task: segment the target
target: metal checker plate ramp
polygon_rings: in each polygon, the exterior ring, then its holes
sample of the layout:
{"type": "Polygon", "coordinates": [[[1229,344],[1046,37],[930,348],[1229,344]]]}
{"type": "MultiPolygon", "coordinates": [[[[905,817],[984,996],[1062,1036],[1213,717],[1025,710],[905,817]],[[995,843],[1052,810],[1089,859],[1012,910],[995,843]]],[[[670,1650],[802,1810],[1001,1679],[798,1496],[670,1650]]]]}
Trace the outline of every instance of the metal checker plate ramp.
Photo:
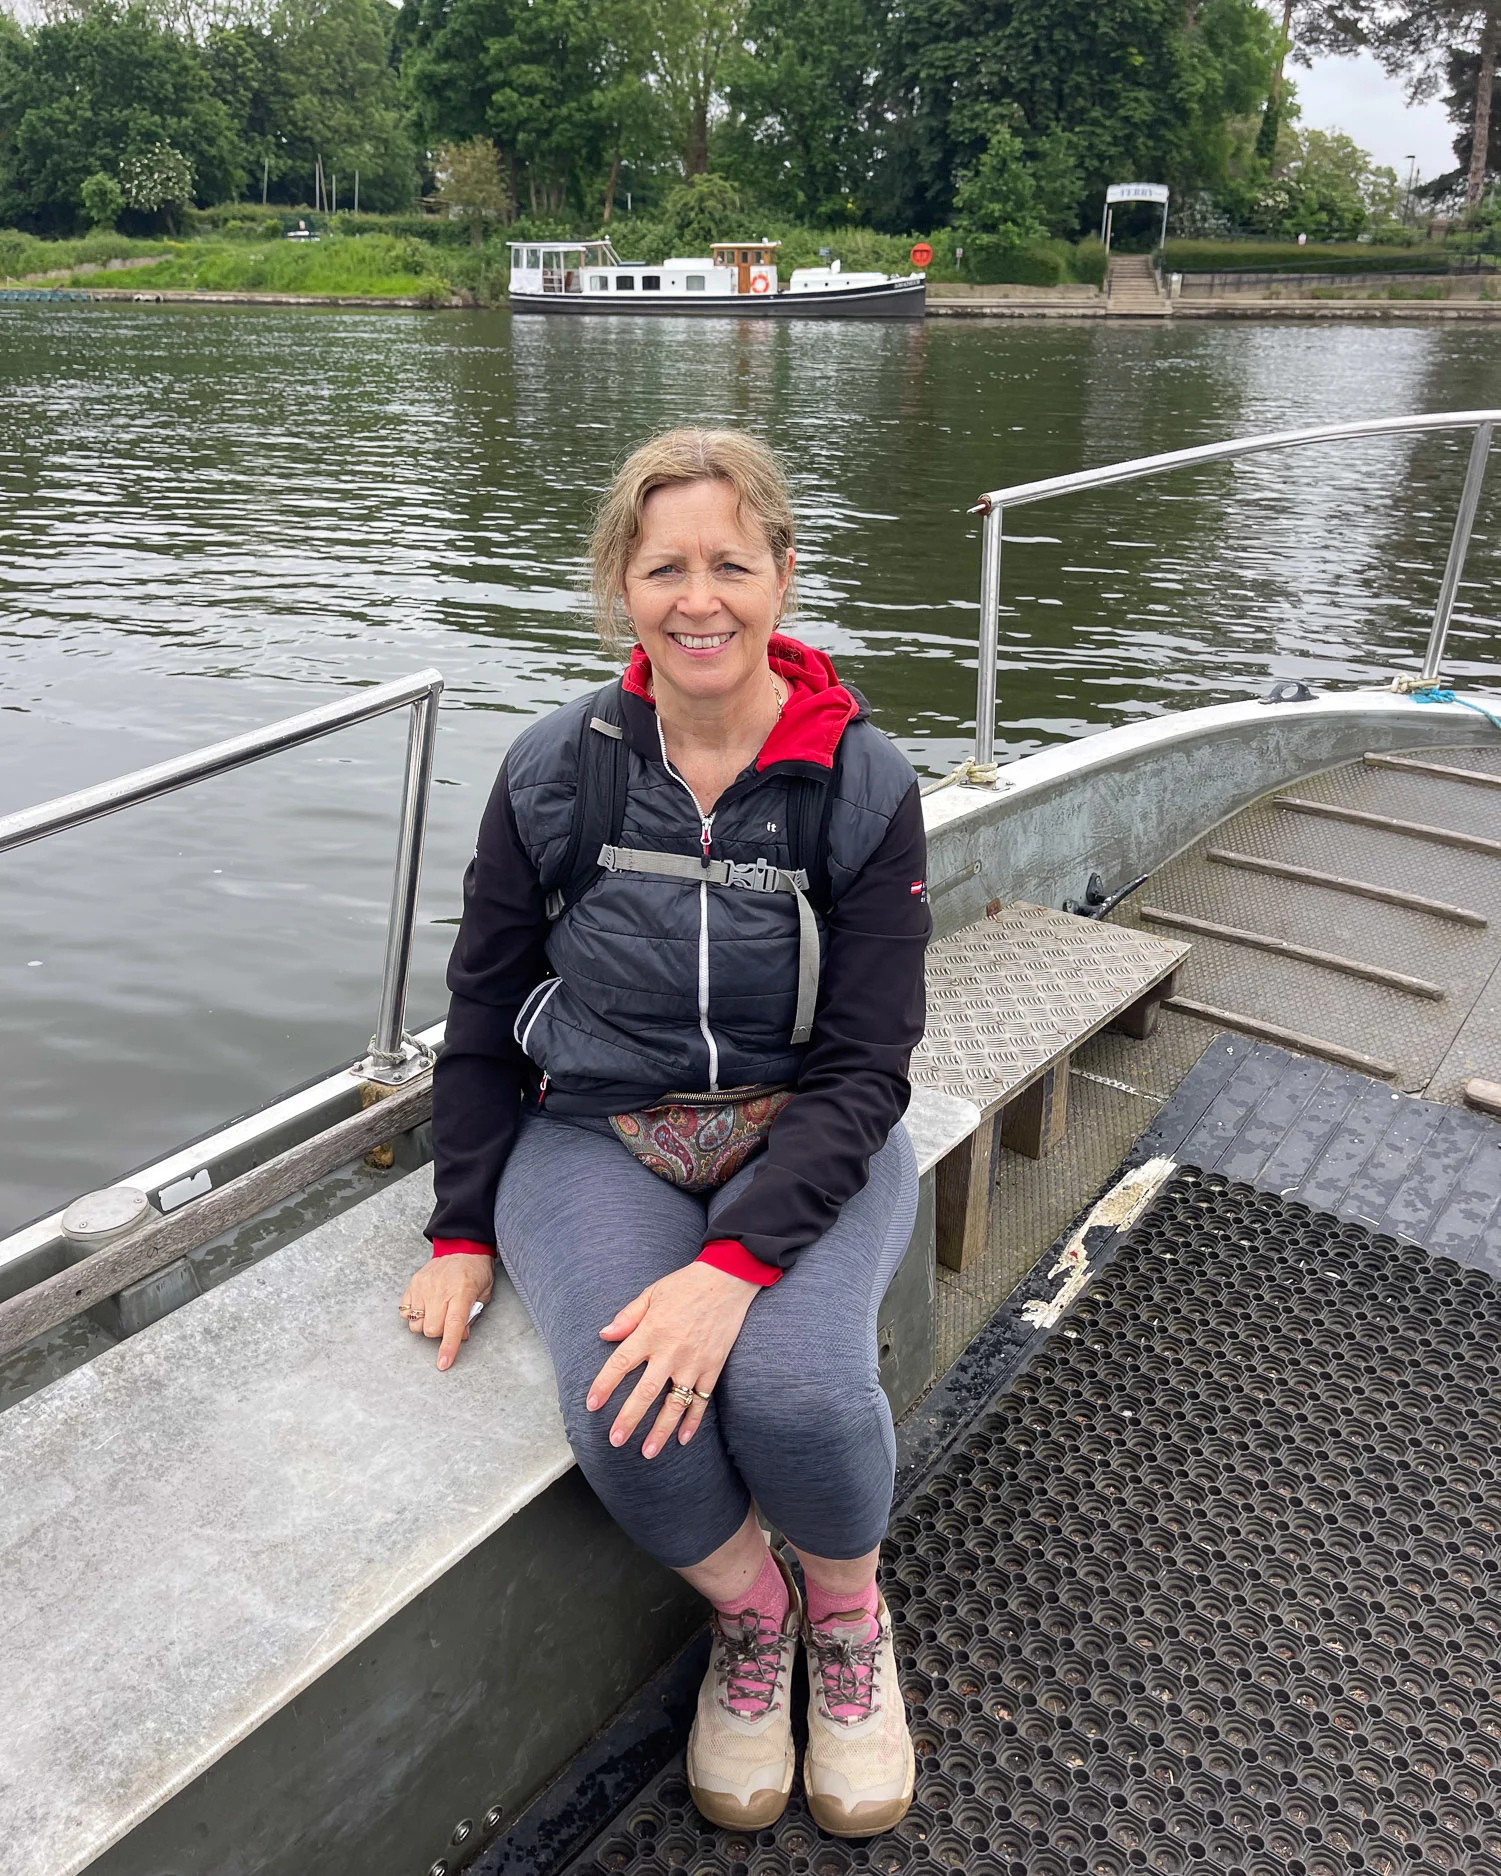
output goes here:
{"type": "Polygon", "coordinates": [[[962,1870],[973,1876],[1129,1876],[1133,1870],[1283,1876],[1449,1871],[1501,1875],[1501,1287],[1489,1277],[1216,1175],[1184,1169],[1018,1380],[959,1438],[893,1520],[884,1575],[920,1760],[916,1803],[898,1830],[861,1844],[822,1837],[795,1791],[782,1821],[755,1836],[717,1832],[697,1819],[678,1759],[569,1867],[573,1876],[688,1870],[702,1876],[962,1870]]]}
{"type": "Polygon", "coordinates": [[[1186,957],[1189,945],[1133,929],[1093,922],[1019,901],[931,945],[927,955],[927,1030],[911,1061],[914,1082],[975,1100],[986,1112],[1109,1021],[1186,957]]]}

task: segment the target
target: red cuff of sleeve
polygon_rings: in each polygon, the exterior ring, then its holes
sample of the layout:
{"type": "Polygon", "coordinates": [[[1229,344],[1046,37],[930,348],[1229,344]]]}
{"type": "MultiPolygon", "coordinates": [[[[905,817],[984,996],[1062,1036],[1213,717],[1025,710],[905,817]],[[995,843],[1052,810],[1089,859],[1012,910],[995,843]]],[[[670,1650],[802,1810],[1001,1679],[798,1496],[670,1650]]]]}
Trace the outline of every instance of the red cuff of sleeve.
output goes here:
{"type": "Polygon", "coordinates": [[[752,1256],[741,1242],[733,1239],[720,1239],[706,1243],[697,1260],[738,1278],[765,1287],[775,1284],[785,1273],[781,1268],[764,1263],[752,1256]]]}
{"type": "Polygon", "coordinates": [[[497,1254],[495,1245],[475,1241],[463,1240],[435,1239],[432,1243],[432,1253],[435,1258],[455,1254],[484,1255],[494,1258],[497,1254]]]}

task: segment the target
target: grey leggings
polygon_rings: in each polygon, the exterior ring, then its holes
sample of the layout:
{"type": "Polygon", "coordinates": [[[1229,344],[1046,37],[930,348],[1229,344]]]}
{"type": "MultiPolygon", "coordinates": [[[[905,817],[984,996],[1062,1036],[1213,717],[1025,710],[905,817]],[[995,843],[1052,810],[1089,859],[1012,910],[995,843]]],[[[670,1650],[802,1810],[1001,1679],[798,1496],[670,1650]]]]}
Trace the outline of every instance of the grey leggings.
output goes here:
{"type": "MultiPolygon", "coordinates": [[[[565,1429],[579,1466],[612,1516],[641,1547],[671,1568],[697,1564],[736,1533],[752,1501],[798,1548],[817,1556],[854,1559],[880,1543],[889,1517],[896,1454],[891,1415],[878,1381],[876,1335],[878,1305],[909,1241],[916,1210],[917,1178],[913,1147],[900,1123],[871,1163],[869,1181],[824,1236],[800,1252],[787,1276],[755,1298],[697,1435],[685,1448],[673,1440],[650,1462],[639,1451],[656,1413],[618,1450],[608,1444],[609,1427],[640,1372],[626,1378],[608,1405],[591,1415],[584,1406],[587,1389],[611,1350],[598,1333],[618,1309],[659,1278],[696,1258],[705,1234],[706,1200],[666,1183],[633,1158],[604,1122],[527,1114],[498,1189],[495,1225],[500,1256],[552,1357],[565,1429]]],[[[753,1164],[708,1198],[709,1220],[755,1175],[753,1164]]]]}

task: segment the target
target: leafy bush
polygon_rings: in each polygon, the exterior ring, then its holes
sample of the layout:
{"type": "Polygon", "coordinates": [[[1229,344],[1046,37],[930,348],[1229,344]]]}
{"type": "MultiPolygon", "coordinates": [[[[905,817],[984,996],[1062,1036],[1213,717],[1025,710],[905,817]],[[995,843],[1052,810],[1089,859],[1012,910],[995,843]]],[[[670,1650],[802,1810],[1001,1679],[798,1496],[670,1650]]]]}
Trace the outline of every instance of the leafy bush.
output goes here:
{"type": "Polygon", "coordinates": [[[1107,273],[1108,258],[1102,241],[1096,236],[1090,235],[1076,244],[1071,257],[1071,269],[1074,280],[1103,289],[1107,273]]]}
{"type": "Polygon", "coordinates": [[[1057,286],[1069,278],[1067,249],[1064,243],[1035,242],[1019,247],[1006,236],[966,233],[962,242],[964,279],[982,284],[1012,283],[1039,286],[1057,286]]]}
{"type": "Polygon", "coordinates": [[[87,177],[81,186],[80,197],[90,228],[112,231],[125,205],[124,192],[116,179],[99,170],[87,177]]]}
{"type": "Polygon", "coordinates": [[[711,243],[737,237],[724,231],[742,221],[745,211],[740,192],[725,177],[706,173],[693,176],[667,194],[662,207],[661,223],[669,245],[676,253],[706,253],[711,243]]]}
{"type": "MultiPolygon", "coordinates": [[[[960,238],[967,254],[972,240],[977,252],[991,257],[981,265],[996,266],[1004,253],[1019,252],[1046,238],[1048,232],[1039,210],[1036,180],[1024,157],[1021,141],[1006,125],[998,124],[991,130],[986,148],[973,168],[960,179],[954,202],[960,238]]],[[[1058,284],[1040,280],[1035,284],[1058,284]]]]}

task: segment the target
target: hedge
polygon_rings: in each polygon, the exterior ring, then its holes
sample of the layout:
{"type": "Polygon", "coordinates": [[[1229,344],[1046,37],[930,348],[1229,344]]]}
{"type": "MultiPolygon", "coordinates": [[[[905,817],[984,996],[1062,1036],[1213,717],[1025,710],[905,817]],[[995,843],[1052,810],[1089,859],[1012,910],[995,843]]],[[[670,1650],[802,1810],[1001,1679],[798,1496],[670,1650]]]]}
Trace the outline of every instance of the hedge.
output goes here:
{"type": "Polygon", "coordinates": [[[1346,273],[1387,272],[1401,273],[1447,271],[1454,251],[1439,244],[1408,248],[1392,248],[1369,243],[1309,243],[1301,247],[1294,242],[1272,241],[1261,242],[1170,239],[1162,252],[1165,271],[1188,273],[1231,272],[1346,273]]]}

